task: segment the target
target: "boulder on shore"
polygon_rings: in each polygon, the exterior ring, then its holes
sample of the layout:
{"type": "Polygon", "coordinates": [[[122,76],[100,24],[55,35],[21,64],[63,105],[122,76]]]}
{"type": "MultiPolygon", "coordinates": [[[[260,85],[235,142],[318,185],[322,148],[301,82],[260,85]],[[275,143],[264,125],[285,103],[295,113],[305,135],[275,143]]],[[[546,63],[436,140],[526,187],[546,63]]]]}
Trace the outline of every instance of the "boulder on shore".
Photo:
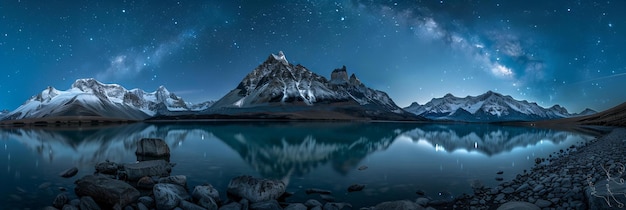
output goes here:
{"type": "Polygon", "coordinates": [[[125,206],[135,202],[140,195],[140,192],[125,182],[98,175],[88,175],[79,179],[74,183],[76,184],[75,191],[76,195],[80,197],[85,196],[89,196],[98,203],[113,206],[117,204],[120,206],[125,206]]]}
{"type": "Polygon", "coordinates": [[[230,182],[227,189],[227,193],[236,197],[240,198],[244,198],[248,200],[253,203],[272,200],[279,198],[284,192],[285,194],[286,186],[282,181],[278,180],[259,179],[251,176],[244,176],[246,175],[233,178],[230,182]]]}
{"type": "Polygon", "coordinates": [[[128,180],[138,180],[144,176],[153,177],[151,176],[165,177],[169,176],[171,171],[171,164],[164,160],[150,160],[148,161],[140,161],[142,162],[124,164],[124,169],[128,180]]]}

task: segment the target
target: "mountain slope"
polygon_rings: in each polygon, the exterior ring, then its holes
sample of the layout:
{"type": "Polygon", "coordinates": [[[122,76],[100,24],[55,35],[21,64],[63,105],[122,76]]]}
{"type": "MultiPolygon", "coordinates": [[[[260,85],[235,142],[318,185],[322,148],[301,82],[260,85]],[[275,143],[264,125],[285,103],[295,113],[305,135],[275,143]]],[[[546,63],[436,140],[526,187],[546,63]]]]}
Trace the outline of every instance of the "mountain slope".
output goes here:
{"type": "Polygon", "coordinates": [[[538,122],[534,122],[533,124],[538,125],[546,125],[551,126],[558,125],[556,126],[569,125],[589,125],[612,126],[617,126],[626,127],[626,102],[604,111],[589,115],[585,116],[580,116],[562,119],[550,120],[538,122]]]}
{"type": "MultiPolygon", "coordinates": [[[[462,98],[456,97],[451,94],[448,94],[441,98],[435,98],[423,105],[414,103],[404,109],[407,111],[426,118],[434,120],[444,120],[470,122],[492,122],[515,121],[532,121],[548,119],[556,119],[574,116],[563,107],[556,105],[546,109],[534,103],[516,100],[510,96],[489,91],[481,95],[475,96],[469,96],[462,98]]],[[[580,113],[583,114],[591,113],[592,110],[580,113]]]]}
{"type": "Polygon", "coordinates": [[[301,65],[294,65],[289,63],[282,52],[277,55],[270,55],[267,60],[257,67],[242,80],[236,88],[217,101],[206,113],[234,116],[262,117],[298,119],[384,119],[389,120],[420,119],[403,110],[394,103],[386,93],[366,87],[354,74],[348,77],[346,68],[337,69],[332,72],[330,81],[324,77],[310,71],[301,65]]]}
{"type": "Polygon", "coordinates": [[[149,93],[139,89],[128,90],[121,86],[116,84],[104,84],[94,79],[78,79],[72,84],[71,88],[65,91],[61,91],[52,87],[48,87],[40,93],[32,97],[15,110],[3,116],[3,120],[15,120],[60,117],[73,117],[77,116],[135,120],[143,120],[155,115],[160,112],[165,111],[185,111],[189,109],[183,99],[170,92],[163,86],[159,87],[156,91],[149,93]]]}

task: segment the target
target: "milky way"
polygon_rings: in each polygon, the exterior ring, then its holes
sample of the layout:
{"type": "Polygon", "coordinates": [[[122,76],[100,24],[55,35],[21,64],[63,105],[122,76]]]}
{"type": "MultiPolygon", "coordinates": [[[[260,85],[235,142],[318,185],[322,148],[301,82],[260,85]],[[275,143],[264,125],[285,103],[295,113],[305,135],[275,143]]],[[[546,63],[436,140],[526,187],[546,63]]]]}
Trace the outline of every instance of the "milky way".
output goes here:
{"type": "Polygon", "coordinates": [[[451,93],[457,96],[476,95],[492,90],[521,99],[538,102],[542,106],[561,104],[574,113],[587,107],[602,110],[626,101],[623,90],[626,79],[626,38],[626,17],[621,9],[626,8],[625,1],[307,1],[84,1],[66,4],[50,1],[11,0],[0,3],[0,109],[13,109],[48,86],[66,90],[76,79],[92,77],[106,83],[117,83],[129,88],[141,88],[151,92],[162,84],[188,101],[197,102],[217,99],[235,87],[242,78],[271,54],[283,50],[291,63],[299,63],[319,74],[329,77],[332,70],[346,64],[349,73],[355,73],[367,86],[385,91],[402,107],[416,101],[423,104],[432,98],[451,93]]]}

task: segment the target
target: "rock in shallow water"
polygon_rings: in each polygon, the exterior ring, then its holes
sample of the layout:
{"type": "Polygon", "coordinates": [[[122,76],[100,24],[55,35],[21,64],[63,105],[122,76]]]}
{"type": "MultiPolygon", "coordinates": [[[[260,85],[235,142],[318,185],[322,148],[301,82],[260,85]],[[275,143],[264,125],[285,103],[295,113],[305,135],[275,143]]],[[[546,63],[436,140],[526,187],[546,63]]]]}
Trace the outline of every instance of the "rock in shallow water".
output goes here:
{"type": "Polygon", "coordinates": [[[162,158],[169,161],[170,151],[169,147],[165,141],[161,139],[149,138],[144,138],[139,141],[137,145],[137,149],[135,153],[138,161],[148,160],[152,160],[162,158]]]}
{"type": "Polygon", "coordinates": [[[286,188],[285,184],[281,180],[277,180],[259,179],[249,176],[239,176],[232,179],[229,184],[227,190],[228,193],[237,197],[248,199],[249,201],[254,203],[264,201],[273,200],[278,198],[285,192],[286,188]]]}
{"type": "Polygon", "coordinates": [[[106,161],[105,162],[101,162],[96,164],[95,168],[96,172],[104,174],[115,175],[117,174],[118,168],[118,164],[114,162],[106,161]]]}
{"type": "Polygon", "coordinates": [[[165,177],[170,175],[171,169],[171,164],[164,160],[151,160],[149,161],[140,161],[142,162],[124,164],[124,168],[128,180],[137,180],[145,176],[151,177],[154,176],[165,177]]]}
{"type": "Polygon", "coordinates": [[[206,185],[200,185],[195,187],[192,193],[192,197],[197,200],[201,202],[203,201],[210,206],[200,205],[207,208],[213,205],[209,203],[213,203],[217,204],[220,200],[219,193],[213,186],[209,184],[204,184],[206,185]]]}
{"type": "Polygon", "coordinates": [[[359,184],[354,184],[350,186],[349,186],[347,190],[349,192],[351,192],[360,191],[364,189],[365,185],[359,184]]]}
{"type": "Polygon", "coordinates": [[[76,195],[81,196],[91,196],[96,202],[112,206],[116,204],[120,204],[120,206],[125,206],[130,204],[137,200],[140,195],[139,191],[123,181],[111,179],[107,177],[98,175],[88,175],[83,177],[75,182],[76,186],[75,191],[76,195]]]}
{"type": "Polygon", "coordinates": [[[78,171],[77,167],[73,167],[71,168],[70,168],[60,173],[59,176],[66,178],[72,177],[76,175],[78,171]]]}

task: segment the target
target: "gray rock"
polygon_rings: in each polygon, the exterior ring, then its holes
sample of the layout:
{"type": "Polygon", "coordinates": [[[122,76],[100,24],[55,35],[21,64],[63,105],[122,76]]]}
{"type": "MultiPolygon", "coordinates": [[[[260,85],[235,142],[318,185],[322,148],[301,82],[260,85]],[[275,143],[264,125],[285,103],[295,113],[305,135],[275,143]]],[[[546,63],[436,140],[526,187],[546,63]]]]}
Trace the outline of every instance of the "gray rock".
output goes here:
{"type": "Polygon", "coordinates": [[[528,190],[530,188],[529,184],[525,183],[521,185],[514,191],[516,192],[520,192],[528,190]]]}
{"type": "Polygon", "coordinates": [[[428,205],[429,199],[427,198],[421,197],[417,199],[416,202],[418,204],[422,206],[426,206],[428,205]]]}
{"type": "Polygon", "coordinates": [[[218,203],[220,200],[219,192],[211,185],[210,184],[206,184],[204,185],[200,185],[195,187],[192,193],[192,197],[197,200],[201,200],[203,198],[210,198],[212,199],[214,203],[218,203]]]}
{"type": "Polygon", "coordinates": [[[533,192],[538,193],[542,190],[544,189],[544,185],[540,184],[538,185],[533,188],[533,192]]]}
{"type": "Polygon", "coordinates": [[[510,194],[516,191],[514,189],[510,187],[508,187],[504,188],[501,192],[506,194],[510,194]]]}
{"type": "Polygon", "coordinates": [[[374,210],[420,210],[425,208],[413,202],[406,200],[400,200],[398,201],[390,201],[377,204],[374,208],[374,210]]]}
{"type": "Polygon", "coordinates": [[[327,194],[320,194],[321,199],[328,202],[333,202],[335,201],[335,197],[332,196],[327,194]]]}
{"type": "Polygon", "coordinates": [[[145,205],[143,203],[139,202],[138,204],[137,202],[137,206],[138,210],[149,210],[149,208],[145,205]]]}
{"type": "Polygon", "coordinates": [[[156,207],[158,210],[165,209],[172,209],[179,205],[182,200],[188,200],[191,198],[183,187],[175,184],[159,183],[154,186],[153,190],[154,198],[156,203],[156,207]]]}
{"type": "Polygon", "coordinates": [[[510,201],[510,202],[505,203],[498,207],[497,210],[540,210],[540,208],[536,205],[531,203],[525,202],[514,201],[510,201]]]}
{"type": "Polygon", "coordinates": [[[332,192],[328,190],[319,189],[315,188],[310,188],[305,191],[306,194],[331,194],[332,192]]]}
{"type": "Polygon", "coordinates": [[[137,149],[135,153],[137,155],[138,161],[146,160],[150,160],[153,158],[164,158],[169,159],[170,155],[170,151],[169,147],[166,142],[161,139],[149,138],[140,139],[137,145],[137,149]]]}
{"type": "Polygon", "coordinates": [[[78,168],[77,167],[74,167],[67,169],[64,171],[60,173],[59,172],[59,176],[66,178],[72,177],[76,175],[78,171],[78,168]]]}
{"type": "Polygon", "coordinates": [[[337,210],[352,209],[352,205],[347,203],[337,203],[329,202],[325,204],[324,203],[323,210],[337,210]]]}
{"type": "Polygon", "coordinates": [[[42,209],[44,210],[58,210],[58,209],[52,206],[47,206],[42,209]]]}
{"type": "MultiPolygon", "coordinates": [[[[622,196],[626,194],[626,184],[619,184],[613,181],[610,182],[603,178],[602,180],[594,184],[593,188],[589,187],[585,187],[585,191],[584,194],[590,209],[604,209],[617,208],[618,202],[626,204],[626,196],[622,196]],[[607,183],[609,188],[607,190],[607,183]]],[[[619,181],[618,179],[614,181],[619,181]]]]}
{"type": "Polygon", "coordinates": [[[364,189],[365,185],[359,184],[352,184],[354,185],[349,186],[347,190],[349,192],[353,192],[360,191],[364,189]]]}
{"type": "Polygon", "coordinates": [[[242,205],[236,202],[232,202],[230,203],[229,203],[220,207],[219,210],[242,210],[242,205]]]}
{"type": "Polygon", "coordinates": [[[285,210],[307,210],[307,208],[304,204],[298,203],[294,203],[290,204],[283,209],[285,210]]]}
{"type": "Polygon", "coordinates": [[[218,209],[218,206],[216,201],[211,197],[210,197],[206,196],[208,197],[203,197],[198,200],[198,205],[199,205],[209,210],[214,210],[218,209]]]}
{"type": "Polygon", "coordinates": [[[92,197],[88,196],[84,196],[80,198],[80,202],[79,206],[81,210],[101,210],[101,209],[97,203],[96,203],[92,197]]]}
{"type": "Polygon", "coordinates": [[[227,192],[238,197],[245,198],[254,203],[264,201],[273,200],[278,198],[285,192],[286,186],[282,181],[278,180],[259,179],[249,176],[239,176],[232,179],[228,185],[227,192]]]}
{"type": "Polygon", "coordinates": [[[167,161],[163,160],[151,160],[147,161],[140,161],[142,162],[124,164],[124,169],[126,173],[127,179],[132,180],[137,180],[145,176],[151,177],[154,176],[165,177],[170,175],[171,169],[171,165],[167,161]]]}
{"type": "Polygon", "coordinates": [[[70,200],[69,204],[75,206],[77,206],[77,208],[80,204],[80,199],[77,198],[75,199],[70,200]]]}
{"type": "Polygon", "coordinates": [[[504,200],[505,196],[504,194],[498,194],[495,198],[494,200],[499,202],[504,200]]]}
{"type": "Polygon", "coordinates": [[[152,197],[148,196],[143,196],[138,198],[139,203],[143,203],[146,207],[150,207],[149,208],[154,206],[154,199],[152,197]]]}
{"type": "MultiPolygon", "coordinates": [[[[190,202],[185,200],[181,200],[178,206],[184,210],[206,210],[205,208],[190,202]]],[[[217,209],[216,207],[215,209],[217,209]]]]}
{"type": "Polygon", "coordinates": [[[156,184],[152,178],[147,176],[143,176],[145,177],[140,178],[137,182],[136,186],[139,188],[146,189],[152,189],[155,184],[156,184]]]}
{"type": "Polygon", "coordinates": [[[553,204],[549,201],[541,199],[537,199],[534,204],[540,208],[545,208],[550,206],[553,204]]]}
{"type": "Polygon", "coordinates": [[[321,206],[316,206],[310,209],[311,210],[323,210],[321,206]]]}
{"type": "Polygon", "coordinates": [[[320,202],[314,199],[310,199],[308,200],[303,204],[309,208],[314,208],[312,207],[320,206],[320,208],[323,204],[320,202]]]}
{"type": "Polygon", "coordinates": [[[55,198],[53,202],[53,206],[57,208],[62,208],[65,204],[69,202],[69,200],[66,194],[67,193],[59,193],[55,198]]]}
{"type": "Polygon", "coordinates": [[[85,196],[89,196],[97,202],[113,206],[118,203],[121,206],[125,206],[135,202],[140,195],[139,191],[123,181],[111,179],[107,177],[98,175],[88,175],[74,182],[76,183],[75,191],[76,195],[80,197],[85,196]]]}
{"type": "Polygon", "coordinates": [[[185,188],[187,188],[187,177],[184,175],[177,175],[173,176],[163,177],[158,180],[158,183],[165,183],[176,184],[181,186],[185,188]]]}
{"type": "Polygon", "coordinates": [[[117,163],[113,162],[105,161],[106,162],[101,162],[96,164],[95,168],[96,172],[104,174],[115,175],[117,174],[118,168],[119,168],[117,163]]]}
{"type": "Polygon", "coordinates": [[[265,201],[254,203],[253,203],[248,207],[252,210],[282,210],[282,208],[276,200],[268,200],[270,201],[265,201]]]}
{"type": "Polygon", "coordinates": [[[68,204],[66,204],[60,209],[65,210],[79,210],[79,208],[75,206],[68,204]]]}

